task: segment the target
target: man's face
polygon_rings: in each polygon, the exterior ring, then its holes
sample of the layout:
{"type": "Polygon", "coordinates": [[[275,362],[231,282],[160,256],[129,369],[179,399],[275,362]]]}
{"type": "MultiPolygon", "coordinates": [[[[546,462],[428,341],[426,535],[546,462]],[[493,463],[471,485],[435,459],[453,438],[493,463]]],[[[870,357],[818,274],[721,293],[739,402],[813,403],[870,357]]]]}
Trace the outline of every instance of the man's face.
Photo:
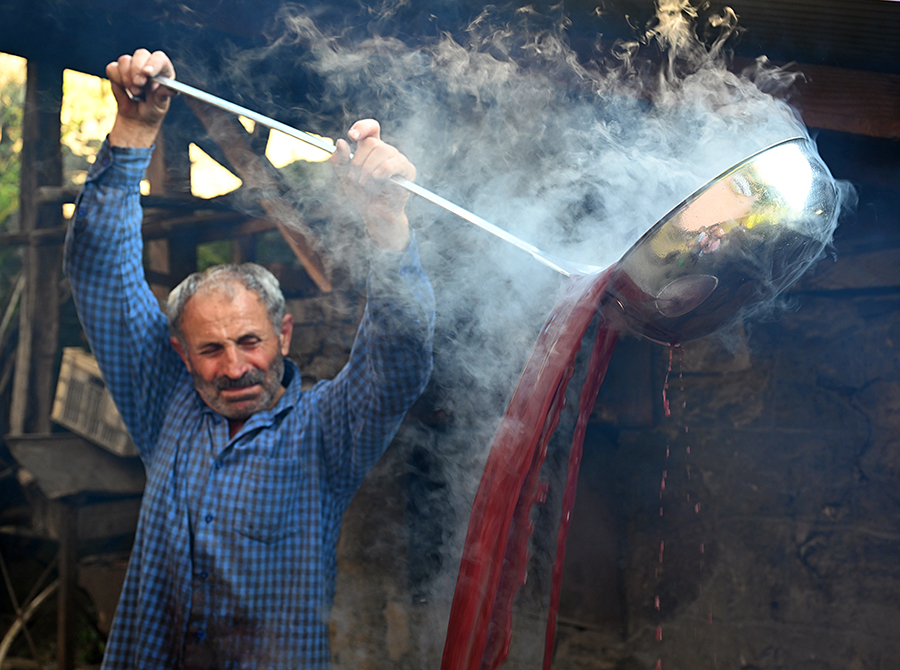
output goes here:
{"type": "Polygon", "coordinates": [[[291,315],[285,315],[280,332],[276,332],[261,299],[237,282],[230,293],[219,289],[200,291],[191,297],[185,306],[182,319],[183,344],[173,337],[172,343],[193,376],[196,388],[207,405],[230,420],[244,421],[255,413],[273,406],[283,392],[281,385],[284,367],[283,357],[288,354],[292,327],[291,315]]]}

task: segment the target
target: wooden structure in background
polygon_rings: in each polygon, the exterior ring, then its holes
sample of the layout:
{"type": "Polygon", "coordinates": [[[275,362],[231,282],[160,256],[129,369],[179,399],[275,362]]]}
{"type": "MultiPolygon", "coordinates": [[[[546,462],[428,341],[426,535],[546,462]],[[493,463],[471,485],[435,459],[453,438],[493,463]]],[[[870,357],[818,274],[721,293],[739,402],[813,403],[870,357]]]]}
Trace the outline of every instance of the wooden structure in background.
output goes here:
{"type": "MultiPolygon", "coordinates": [[[[26,248],[23,270],[25,281],[20,311],[19,336],[10,418],[11,433],[48,432],[50,428],[50,412],[54,385],[53,372],[58,346],[58,285],[60,274],[60,248],[56,246],[40,246],[31,241],[26,248]]],[[[59,133],[62,98],[62,67],[58,65],[28,62],[27,79],[22,132],[20,217],[22,230],[28,232],[50,229],[61,224],[61,209],[41,202],[34,195],[38,187],[62,185],[62,162],[59,133]]]]}
{"type": "MultiPolygon", "coordinates": [[[[59,206],[75,196],[63,188],[59,136],[63,68],[101,75],[108,60],[142,45],[166,49],[186,41],[209,55],[210,63],[196,63],[198,70],[219,68],[216,49],[224,40],[249,49],[265,42],[264,29],[282,3],[266,0],[257,3],[192,0],[176,5],[156,0],[125,10],[113,0],[91,0],[79,3],[36,3],[23,0],[0,0],[5,19],[0,25],[0,51],[28,58],[28,85],[23,133],[20,232],[0,236],[0,245],[23,244],[25,255],[10,432],[41,435],[49,432],[59,328],[60,251],[65,232],[59,206]]],[[[900,3],[881,0],[740,0],[730,3],[749,30],[735,50],[746,62],[762,53],[807,76],[794,100],[810,127],[892,141],[900,137],[900,3]]],[[[262,211],[251,215],[212,203],[201,202],[190,195],[187,124],[177,115],[190,113],[185,107],[169,116],[149,170],[151,194],[146,198],[143,231],[149,258],[148,278],[160,299],[182,277],[196,268],[196,245],[216,239],[234,239],[234,260],[245,260],[251,251],[240,241],[258,233],[279,229],[320,291],[331,290],[328,265],[311,231],[280,195],[277,180],[261,153],[260,144],[231,120],[191,102],[191,107],[218,147],[207,147],[242,177],[246,186],[267,194],[257,200],[262,211]]],[[[59,670],[71,670],[71,590],[76,568],[77,522],[70,505],[61,507],[59,529],[61,565],[59,670]]],[[[653,408],[637,398],[622,410],[635,425],[646,425],[653,408]]],[[[627,0],[605,2],[606,13],[627,15],[646,10],[627,0]]],[[[484,7],[474,2],[458,2],[457,14],[473,16],[484,7]]],[[[594,11],[597,2],[577,0],[569,4],[572,13],[594,11]]],[[[286,109],[283,121],[306,127],[300,111],[286,109]]],[[[428,3],[408,3],[410,13],[435,11],[428,3]]],[[[864,176],[875,183],[895,177],[873,173],[864,176]]],[[[278,92],[301,99],[303,89],[278,92]]],[[[593,39],[577,33],[577,22],[572,29],[574,39],[593,39]]],[[[339,14],[341,2],[329,3],[339,14]]],[[[235,91],[216,92],[229,98],[235,91]]],[[[617,38],[614,29],[603,38],[617,38]]]]}
{"type": "MultiPolygon", "coordinates": [[[[88,442],[51,435],[51,412],[58,365],[63,241],[66,233],[60,205],[74,200],[75,193],[63,187],[60,130],[63,67],[59,64],[29,63],[24,113],[20,196],[21,232],[4,236],[3,244],[21,244],[24,248],[19,329],[7,444],[21,467],[40,475],[40,481],[49,485],[46,510],[37,517],[46,521],[43,536],[58,543],[57,566],[58,579],[54,583],[58,612],[57,639],[57,667],[61,670],[74,669],[75,602],[74,594],[78,578],[78,549],[81,542],[98,537],[98,533],[126,534],[134,530],[143,482],[126,498],[110,501],[93,499],[97,482],[92,482],[105,464],[88,442]],[[82,473],[81,481],[57,489],[66,472],[82,473]],[[65,470],[47,473],[42,463],[65,470]],[[119,521],[115,528],[108,527],[111,518],[119,521]]],[[[199,106],[195,111],[248,189],[267,194],[260,201],[264,215],[259,217],[207,203],[191,195],[188,143],[175,120],[167,120],[148,171],[152,195],[144,200],[146,214],[143,229],[148,255],[148,280],[161,301],[175,284],[197,268],[197,245],[205,241],[237,238],[273,230],[279,230],[320,291],[332,290],[326,264],[314,234],[291,204],[277,194],[284,189],[265,157],[254,152],[241,125],[199,106]]],[[[103,487],[103,492],[118,491],[123,481],[103,487]]],[[[123,462],[113,468],[140,468],[140,464],[123,462]]],[[[240,261],[240,247],[235,247],[235,261],[240,261]]]]}

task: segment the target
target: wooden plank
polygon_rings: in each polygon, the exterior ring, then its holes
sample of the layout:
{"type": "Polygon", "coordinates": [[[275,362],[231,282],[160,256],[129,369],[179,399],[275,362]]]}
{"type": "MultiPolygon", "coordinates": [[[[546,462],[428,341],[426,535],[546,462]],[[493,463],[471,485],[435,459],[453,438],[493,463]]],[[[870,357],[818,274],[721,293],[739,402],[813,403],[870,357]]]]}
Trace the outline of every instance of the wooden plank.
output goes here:
{"type": "MultiPolygon", "coordinates": [[[[59,329],[58,286],[61,259],[60,248],[31,245],[26,250],[23,267],[26,281],[20,312],[19,337],[10,414],[11,432],[47,432],[50,428],[50,410],[53,396],[54,370],[59,329]]],[[[37,189],[44,186],[60,186],[62,182],[62,162],[60,144],[60,115],[62,100],[62,70],[60,66],[28,61],[27,82],[23,113],[20,188],[20,213],[22,230],[27,232],[56,227],[63,221],[59,205],[42,203],[36,198],[37,189]]]]}
{"type": "Polygon", "coordinates": [[[6,340],[7,329],[12,320],[13,315],[18,304],[25,287],[25,274],[20,272],[16,280],[13,291],[3,315],[3,317],[0,321],[0,350],[2,350],[6,340]]]}
{"type": "Polygon", "coordinates": [[[46,434],[6,435],[5,441],[11,453],[19,465],[32,475],[39,490],[51,500],[84,493],[129,494],[140,494],[143,490],[145,479],[143,467],[137,458],[125,458],[114,455],[102,448],[72,433],[53,433],[46,434]]]}
{"type": "Polygon", "coordinates": [[[227,114],[190,98],[187,102],[214,141],[219,145],[247,189],[258,189],[261,194],[258,201],[266,213],[275,223],[278,229],[315,284],[324,292],[331,292],[332,285],[322,259],[316,249],[318,245],[316,237],[297,210],[290,203],[280,196],[281,186],[267,168],[264,162],[251,148],[245,136],[245,131],[227,114]]]}
{"type": "Polygon", "coordinates": [[[73,670],[75,653],[75,591],[77,584],[78,543],[77,524],[77,508],[69,505],[58,504],[58,512],[60,521],[59,544],[58,554],[59,560],[59,587],[57,593],[57,670],[73,670]]]}
{"type": "Polygon", "coordinates": [[[875,137],[894,139],[900,138],[900,75],[860,71],[834,67],[814,66],[804,64],[796,67],[805,74],[805,80],[798,83],[797,87],[800,95],[796,103],[806,124],[813,127],[875,137]]]}

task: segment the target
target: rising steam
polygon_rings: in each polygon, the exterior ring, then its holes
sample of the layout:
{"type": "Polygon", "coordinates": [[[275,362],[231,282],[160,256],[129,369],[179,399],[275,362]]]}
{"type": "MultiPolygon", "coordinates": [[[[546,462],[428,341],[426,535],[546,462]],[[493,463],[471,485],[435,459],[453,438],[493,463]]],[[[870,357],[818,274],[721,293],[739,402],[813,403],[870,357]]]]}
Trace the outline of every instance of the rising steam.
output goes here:
{"type": "MultiPolygon", "coordinates": [[[[422,185],[557,256],[604,267],[613,263],[656,221],[698,187],[747,156],[781,140],[808,133],[784,97],[795,77],[761,59],[739,73],[730,66],[728,46],[738,33],[737,17],[729,8],[705,17],[687,0],[660,0],[655,17],[627,40],[604,41],[602,12],[576,18],[596,23],[597,41],[576,51],[569,39],[572,19],[558,7],[542,13],[531,7],[503,10],[490,5],[464,26],[447,26],[434,17],[409,16],[406,4],[342,22],[317,20],[297,6],[285,7],[279,14],[270,45],[261,52],[228,55],[241,68],[270,62],[311,73],[317,84],[298,105],[315,126],[303,129],[333,136],[361,117],[380,119],[386,137],[414,160],[422,185]],[[423,28],[412,47],[402,38],[409,25],[423,28]]],[[[490,440],[538,331],[564,279],[515,248],[415,198],[409,205],[425,263],[437,292],[439,317],[435,372],[430,391],[434,408],[449,419],[441,431],[423,429],[407,436],[433,458],[446,502],[442,546],[444,571],[431,577],[435,600],[446,602],[451,595],[467,514],[490,440]]],[[[352,268],[363,264],[350,238],[361,233],[342,231],[325,236],[327,246],[352,268]]],[[[449,10],[449,3],[439,3],[433,11],[449,10]]],[[[447,612],[438,606],[437,620],[447,612]]]]}

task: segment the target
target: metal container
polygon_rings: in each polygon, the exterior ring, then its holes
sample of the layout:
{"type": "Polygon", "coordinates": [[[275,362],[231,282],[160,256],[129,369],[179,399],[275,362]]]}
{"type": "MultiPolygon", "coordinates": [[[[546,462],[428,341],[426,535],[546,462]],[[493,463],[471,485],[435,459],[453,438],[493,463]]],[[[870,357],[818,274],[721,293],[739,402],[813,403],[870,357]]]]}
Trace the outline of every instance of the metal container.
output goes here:
{"type": "Polygon", "coordinates": [[[604,305],[606,318],[622,322],[627,329],[655,341],[670,345],[707,336],[769,302],[794,281],[820,256],[835,229],[840,199],[834,180],[808,139],[795,138],[780,142],[745,159],[684,200],[642,236],[614,267],[604,305]]]}

